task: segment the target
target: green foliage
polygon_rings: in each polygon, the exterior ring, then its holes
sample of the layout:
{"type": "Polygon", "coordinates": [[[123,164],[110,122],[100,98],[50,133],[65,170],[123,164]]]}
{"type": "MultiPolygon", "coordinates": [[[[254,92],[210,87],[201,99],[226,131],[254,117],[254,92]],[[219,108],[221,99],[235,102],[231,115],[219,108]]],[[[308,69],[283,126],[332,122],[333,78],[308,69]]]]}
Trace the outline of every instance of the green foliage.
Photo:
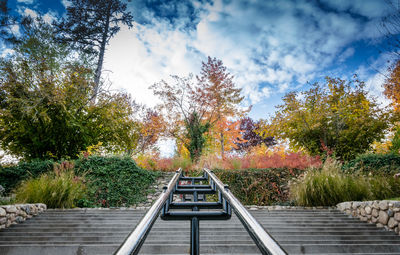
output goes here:
{"type": "Polygon", "coordinates": [[[391,142],[392,144],[389,149],[393,153],[399,154],[400,152],[400,127],[397,127],[396,131],[393,138],[391,142]]]}
{"type": "Polygon", "coordinates": [[[44,203],[50,208],[70,208],[75,207],[77,201],[83,198],[85,194],[85,187],[81,179],[75,176],[72,170],[44,174],[39,177],[23,181],[20,186],[16,190],[16,201],[23,203],[44,203]]]}
{"type": "Polygon", "coordinates": [[[326,83],[322,86],[317,83],[309,90],[299,94],[293,92],[288,94],[283,98],[284,104],[277,106],[278,110],[270,125],[267,125],[261,133],[266,137],[272,134],[283,139],[289,139],[292,147],[306,149],[311,155],[334,155],[343,160],[349,160],[354,158],[359,154],[363,153],[369,149],[372,142],[383,138],[383,133],[388,125],[388,115],[380,109],[375,101],[369,98],[363,82],[356,80],[348,82],[344,80],[326,77],[326,83]]]}
{"type": "Polygon", "coordinates": [[[146,196],[145,191],[155,180],[158,174],[157,172],[153,172],[140,169],[131,158],[107,157],[92,156],[88,158],[79,159],[75,161],[75,170],[77,174],[84,175],[87,182],[87,186],[88,194],[86,199],[81,201],[79,205],[82,206],[96,206],[105,207],[128,206],[145,200],[146,196]]]}
{"type": "Polygon", "coordinates": [[[214,172],[223,183],[228,184],[232,192],[243,204],[252,205],[268,205],[286,203],[288,200],[288,191],[287,186],[289,181],[293,178],[297,177],[303,171],[298,169],[278,168],[272,168],[270,169],[257,169],[235,170],[214,170],[214,172]]]}
{"type": "Polygon", "coordinates": [[[13,190],[19,183],[20,181],[25,180],[29,178],[35,178],[39,176],[44,173],[46,173],[53,170],[54,161],[50,160],[34,160],[30,162],[20,162],[18,165],[5,167],[0,166],[0,183],[5,189],[6,194],[13,190]]]}
{"type": "Polygon", "coordinates": [[[130,99],[125,93],[112,93],[104,91],[98,94],[96,104],[92,101],[94,86],[93,81],[94,73],[90,66],[90,59],[85,58],[83,54],[79,54],[80,59],[64,45],[60,44],[56,41],[52,27],[39,19],[26,32],[20,43],[14,49],[13,55],[9,58],[1,58],[0,63],[0,134],[0,147],[10,153],[27,159],[40,158],[76,158],[80,152],[91,146],[101,142],[104,149],[111,151],[120,151],[134,148],[137,140],[132,131],[135,124],[130,118],[132,111],[130,99]]]}
{"type": "Polygon", "coordinates": [[[375,175],[376,174],[388,174],[392,175],[400,172],[400,155],[392,153],[386,154],[374,154],[370,153],[368,154],[363,154],[358,156],[354,159],[350,161],[343,165],[343,170],[349,172],[356,172],[360,171],[365,174],[371,173],[375,175]]]}
{"type": "Polygon", "coordinates": [[[341,202],[348,201],[379,200],[398,195],[400,190],[400,180],[390,176],[380,175],[372,176],[365,176],[355,173],[352,174],[344,173],[340,164],[335,161],[327,160],[321,169],[310,169],[303,178],[298,180],[290,185],[290,194],[292,199],[296,201],[296,204],[303,206],[333,206],[341,202]]]}
{"type": "Polygon", "coordinates": [[[192,162],[197,162],[199,159],[202,153],[206,140],[204,136],[204,135],[208,130],[210,127],[210,125],[208,121],[206,124],[202,124],[201,121],[200,117],[197,112],[193,112],[190,116],[188,120],[185,120],[185,125],[187,133],[186,136],[189,144],[185,144],[185,147],[188,148],[192,162]]]}

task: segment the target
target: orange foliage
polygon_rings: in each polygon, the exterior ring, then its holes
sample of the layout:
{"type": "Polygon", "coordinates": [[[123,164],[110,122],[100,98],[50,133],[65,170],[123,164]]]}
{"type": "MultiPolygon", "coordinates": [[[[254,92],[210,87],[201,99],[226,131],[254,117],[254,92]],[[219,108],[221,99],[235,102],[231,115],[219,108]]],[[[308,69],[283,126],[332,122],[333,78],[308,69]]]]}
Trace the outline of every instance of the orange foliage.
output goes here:
{"type": "Polygon", "coordinates": [[[385,80],[384,87],[385,88],[384,93],[387,98],[392,100],[392,103],[394,107],[395,111],[400,111],[400,60],[396,62],[396,63],[393,67],[389,68],[390,76],[385,80]]]}

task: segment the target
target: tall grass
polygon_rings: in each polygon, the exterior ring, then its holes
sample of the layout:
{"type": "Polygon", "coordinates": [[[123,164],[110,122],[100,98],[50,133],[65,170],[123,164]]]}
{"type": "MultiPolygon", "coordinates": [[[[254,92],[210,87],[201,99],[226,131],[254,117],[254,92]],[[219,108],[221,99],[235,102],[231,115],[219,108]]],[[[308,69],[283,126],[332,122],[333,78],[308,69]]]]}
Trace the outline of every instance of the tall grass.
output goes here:
{"type": "Polygon", "coordinates": [[[56,171],[44,174],[37,178],[34,178],[23,181],[20,186],[16,190],[16,201],[23,203],[42,203],[46,204],[48,208],[73,208],[78,200],[83,198],[85,195],[85,186],[82,182],[81,179],[75,176],[73,170],[67,170],[63,171],[56,171]]]}
{"type": "Polygon", "coordinates": [[[356,201],[380,199],[385,199],[397,195],[400,187],[400,180],[389,176],[380,175],[378,176],[365,176],[359,173],[343,173],[341,164],[334,160],[328,159],[320,169],[309,169],[302,178],[290,185],[290,196],[298,205],[307,206],[332,206],[345,201],[356,201]]]}

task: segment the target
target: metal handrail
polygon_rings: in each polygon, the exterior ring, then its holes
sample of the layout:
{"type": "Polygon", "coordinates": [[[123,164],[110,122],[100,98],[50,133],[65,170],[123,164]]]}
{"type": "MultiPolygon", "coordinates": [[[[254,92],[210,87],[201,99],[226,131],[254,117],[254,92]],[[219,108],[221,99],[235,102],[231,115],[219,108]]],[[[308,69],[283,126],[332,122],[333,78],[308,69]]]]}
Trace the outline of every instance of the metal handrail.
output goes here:
{"type": "Polygon", "coordinates": [[[285,255],[287,254],[280,246],[263,228],[257,221],[245,208],[241,203],[231,192],[227,186],[223,184],[213,172],[208,169],[204,168],[204,170],[219,190],[224,198],[228,201],[230,205],[234,210],[235,213],[246,229],[262,253],[266,255],[285,255]]]}
{"type": "Polygon", "coordinates": [[[128,236],[122,244],[114,254],[115,255],[129,255],[138,254],[140,249],[152,227],[154,223],[157,219],[160,212],[172,192],[175,188],[180,175],[183,169],[179,168],[171,180],[168,185],[161,194],[156,201],[141,220],[137,226],[128,236]]]}

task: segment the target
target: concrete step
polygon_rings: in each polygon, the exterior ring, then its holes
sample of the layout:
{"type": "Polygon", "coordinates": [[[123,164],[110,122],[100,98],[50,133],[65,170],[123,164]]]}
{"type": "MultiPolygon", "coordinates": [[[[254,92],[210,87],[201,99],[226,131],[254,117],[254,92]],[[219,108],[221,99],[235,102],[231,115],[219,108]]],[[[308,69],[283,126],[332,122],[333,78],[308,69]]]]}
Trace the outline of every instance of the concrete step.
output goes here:
{"type": "MultiPolygon", "coordinates": [[[[137,224],[145,212],[133,210],[50,210],[25,222],[0,231],[0,254],[30,254],[34,255],[49,254],[112,254],[137,224]]],[[[297,211],[292,210],[272,211],[250,211],[260,223],[289,254],[400,254],[400,237],[391,232],[379,229],[372,225],[347,216],[335,210],[321,210],[313,211],[304,209],[297,211]]],[[[200,226],[201,254],[260,254],[258,249],[238,219],[234,214],[231,220],[225,221],[201,221],[200,226]]],[[[190,230],[188,221],[163,221],[158,219],[149,234],[140,253],[144,255],[157,254],[188,254],[190,230]]]]}

